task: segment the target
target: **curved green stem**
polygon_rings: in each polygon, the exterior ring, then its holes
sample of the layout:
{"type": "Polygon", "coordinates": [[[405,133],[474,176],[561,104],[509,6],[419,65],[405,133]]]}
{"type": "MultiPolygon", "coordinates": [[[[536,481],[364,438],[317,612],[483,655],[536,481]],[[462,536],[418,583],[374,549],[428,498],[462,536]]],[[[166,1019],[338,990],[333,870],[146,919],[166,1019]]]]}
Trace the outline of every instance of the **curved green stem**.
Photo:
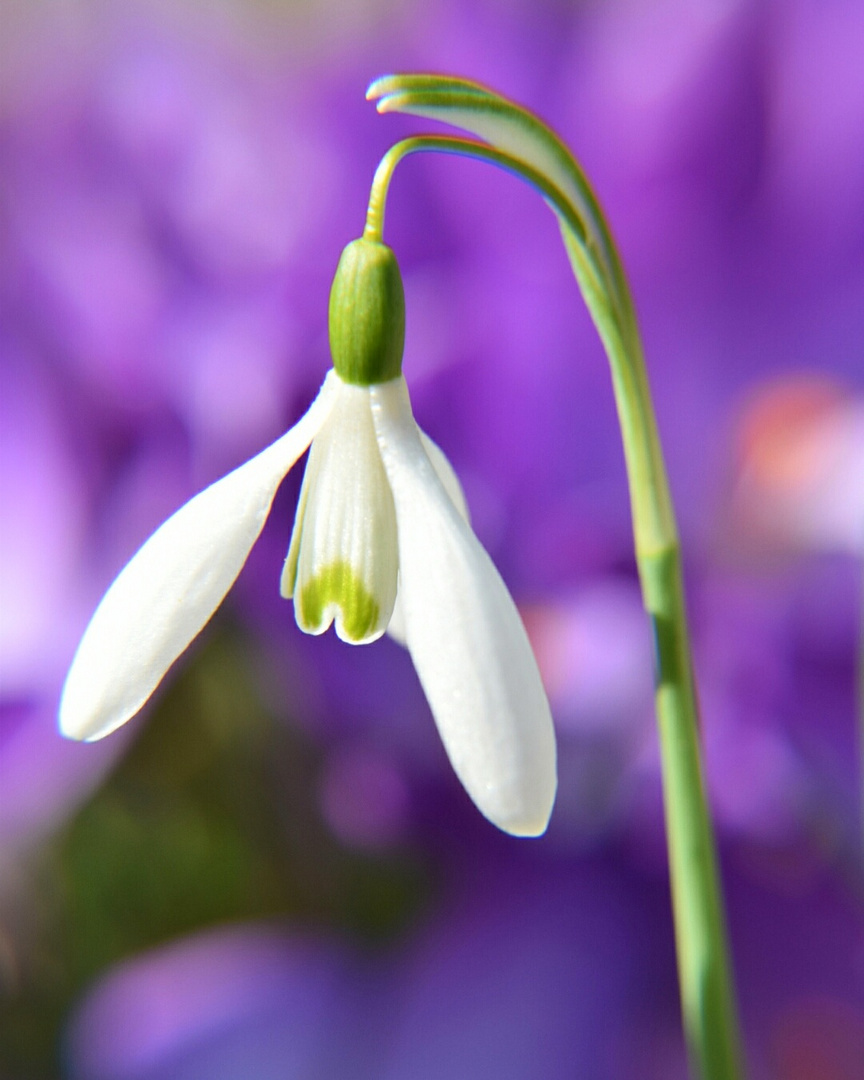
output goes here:
{"type": "Polygon", "coordinates": [[[627,465],[637,556],[649,556],[678,543],[674,515],[641,352],[629,326],[635,325],[628,291],[623,292],[623,311],[616,308],[609,300],[602,270],[588,255],[586,223],[570,200],[547,177],[517,157],[486,144],[451,136],[428,135],[406,138],[389,149],[376,169],[370,193],[364,237],[382,241],[387,193],[397,165],[408,156],[421,151],[456,154],[484,160],[519,176],[538,190],[559,218],[568,255],[612,364],[612,372],[627,465]]]}
{"type": "MultiPolygon", "coordinates": [[[[571,265],[609,358],[627,468],[637,561],[644,603],[652,623],[656,646],[656,704],[664,779],[664,801],[683,1020],[692,1071],[705,1080],[737,1080],[742,1076],[740,1044],[713,830],[706,800],[700,748],[699,720],[685,610],[678,535],[632,301],[610,232],[586,181],[561,141],[534,117],[476,85],[456,80],[458,92],[439,93],[441,103],[513,111],[532,137],[543,141],[542,150],[555,169],[538,169],[523,157],[497,146],[449,136],[419,136],[399,142],[382,158],[372,185],[365,234],[367,238],[382,240],[387,191],[397,164],[407,156],[420,151],[455,153],[481,159],[511,171],[536,188],[556,213],[571,265]],[[576,189],[579,199],[567,195],[576,189]]],[[[397,76],[385,82],[392,84],[428,77],[397,76]]]]}
{"type": "Polygon", "coordinates": [[[535,169],[527,165],[518,158],[492,146],[462,137],[439,135],[410,136],[393,145],[382,158],[373,177],[368,206],[364,238],[382,242],[386,204],[389,187],[398,164],[407,157],[418,152],[437,152],[472,157],[492,163],[522,177],[538,189],[568,221],[585,241],[585,231],[581,218],[572,209],[554,184],[535,169]]]}

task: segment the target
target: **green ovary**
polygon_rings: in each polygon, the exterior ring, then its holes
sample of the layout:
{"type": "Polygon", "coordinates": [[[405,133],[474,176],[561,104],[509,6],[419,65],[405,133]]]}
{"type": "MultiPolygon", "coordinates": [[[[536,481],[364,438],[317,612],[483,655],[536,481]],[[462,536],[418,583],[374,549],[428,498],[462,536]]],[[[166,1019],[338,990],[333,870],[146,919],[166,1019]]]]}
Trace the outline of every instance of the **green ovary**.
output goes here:
{"type": "Polygon", "coordinates": [[[304,630],[319,631],[324,620],[324,613],[331,604],[340,609],[343,634],[350,641],[359,642],[368,637],[378,622],[380,611],[379,605],[356,573],[346,561],[339,560],[321,569],[312,580],[304,584],[299,596],[298,622],[304,630]]]}

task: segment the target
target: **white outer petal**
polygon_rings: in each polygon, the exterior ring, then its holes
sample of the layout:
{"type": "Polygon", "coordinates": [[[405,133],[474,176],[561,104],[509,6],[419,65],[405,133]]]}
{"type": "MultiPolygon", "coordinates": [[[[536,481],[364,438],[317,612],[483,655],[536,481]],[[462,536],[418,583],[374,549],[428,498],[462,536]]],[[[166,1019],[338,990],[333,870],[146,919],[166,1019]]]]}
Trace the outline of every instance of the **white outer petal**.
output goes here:
{"type": "Polygon", "coordinates": [[[403,378],[373,387],[373,415],[385,467],[393,490],[399,534],[400,573],[408,646],[454,770],[481,812],[502,829],[516,835],[540,835],[547,826],[557,786],[555,737],[548,702],[524,627],[510,595],[490,559],[449,498],[424,449],[412,414],[403,378]]]}
{"type": "MultiPolygon", "coordinates": [[[[437,444],[418,426],[418,430],[422,444],[437,475],[454,505],[466,522],[470,523],[470,514],[461,484],[449,460],[437,444]]],[[[398,591],[386,634],[401,645],[406,646],[406,635],[403,605],[398,591]]]]}
{"type": "Polygon", "coordinates": [[[92,741],[105,736],[136,714],[159,684],[169,667],[207,623],[238,575],[265,522],[276,491],[286,473],[307,448],[331,408],[334,388],[330,373],[314,403],[294,427],[258,455],[189,500],[151,536],[113,582],[93,616],[78,647],[62,693],[59,718],[61,732],[68,737],[92,741]]]}
{"type": "Polygon", "coordinates": [[[470,515],[463,489],[456,473],[446,455],[436,443],[418,426],[417,428],[422,445],[438,477],[441,481],[448,495],[463,519],[470,524],[470,515]]]}

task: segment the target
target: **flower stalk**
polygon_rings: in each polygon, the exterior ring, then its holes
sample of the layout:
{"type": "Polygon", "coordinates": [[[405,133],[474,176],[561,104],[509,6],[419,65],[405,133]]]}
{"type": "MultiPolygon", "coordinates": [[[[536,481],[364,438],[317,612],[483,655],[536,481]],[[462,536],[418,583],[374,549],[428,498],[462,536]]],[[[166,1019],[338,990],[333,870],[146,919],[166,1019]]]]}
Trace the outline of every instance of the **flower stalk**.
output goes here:
{"type": "Polygon", "coordinates": [[[421,136],[396,144],[383,159],[373,181],[365,236],[381,240],[387,191],[397,164],[408,154],[423,150],[465,154],[507,169],[533,185],[556,213],[570,262],[609,359],[624,448],[632,512],[636,557],[644,605],[651,621],[656,643],[655,701],[662,761],[665,815],[683,1022],[692,1072],[703,1080],[738,1080],[742,1075],[740,1041],[714,835],[706,798],[699,734],[699,718],[684,600],[679,539],[634,310],[622,265],[605,218],[585,176],[562,141],[534,115],[478,84],[442,76],[404,75],[379,78],[367,91],[380,112],[398,111],[447,122],[484,141],[442,136],[421,136]]]}

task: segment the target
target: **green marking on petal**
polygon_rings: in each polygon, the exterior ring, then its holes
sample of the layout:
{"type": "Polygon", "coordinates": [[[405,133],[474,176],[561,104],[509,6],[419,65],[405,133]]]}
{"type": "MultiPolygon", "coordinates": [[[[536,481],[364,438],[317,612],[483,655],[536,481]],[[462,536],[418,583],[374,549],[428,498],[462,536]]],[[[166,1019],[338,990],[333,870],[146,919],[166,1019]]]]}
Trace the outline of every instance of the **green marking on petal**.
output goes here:
{"type": "Polygon", "coordinates": [[[305,632],[320,632],[328,606],[335,605],[339,609],[341,616],[341,627],[344,637],[351,642],[358,643],[369,637],[378,622],[380,611],[379,605],[350,564],[341,559],[319,570],[315,577],[304,585],[298,596],[297,622],[305,632]]]}

